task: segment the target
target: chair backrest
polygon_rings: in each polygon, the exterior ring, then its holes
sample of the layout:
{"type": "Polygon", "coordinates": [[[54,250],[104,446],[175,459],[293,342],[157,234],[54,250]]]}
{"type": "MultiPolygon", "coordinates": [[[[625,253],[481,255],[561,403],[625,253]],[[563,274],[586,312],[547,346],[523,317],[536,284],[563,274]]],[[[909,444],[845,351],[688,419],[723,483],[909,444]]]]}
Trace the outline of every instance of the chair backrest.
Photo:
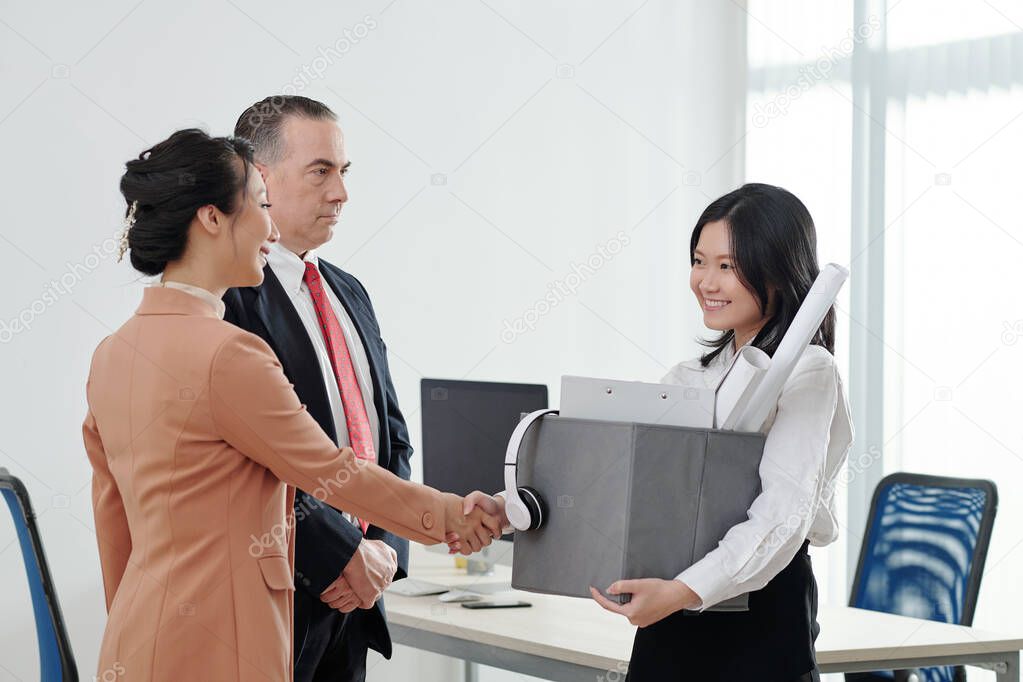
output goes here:
{"type": "Polygon", "coordinates": [[[994,482],[977,479],[958,479],[910,473],[896,473],[883,478],[874,492],[850,601],[850,606],[943,622],[971,626],[997,506],[997,490],[994,482]]]}
{"type": "Polygon", "coordinates": [[[11,512],[26,570],[35,620],[40,660],[40,678],[42,682],[77,682],[78,675],[55,589],[45,556],[27,491],[23,483],[4,468],[0,468],[0,490],[11,512]]]}
{"type": "MultiPolygon", "coordinates": [[[[966,625],[972,624],[997,506],[997,489],[992,481],[977,479],[960,479],[909,473],[896,473],[886,477],[878,484],[873,496],[850,599],[850,606],[935,621],[966,625]]],[[[937,667],[917,671],[919,678],[928,682],[965,679],[963,668],[937,667]]],[[[891,672],[881,672],[868,679],[891,679],[891,672]]]]}

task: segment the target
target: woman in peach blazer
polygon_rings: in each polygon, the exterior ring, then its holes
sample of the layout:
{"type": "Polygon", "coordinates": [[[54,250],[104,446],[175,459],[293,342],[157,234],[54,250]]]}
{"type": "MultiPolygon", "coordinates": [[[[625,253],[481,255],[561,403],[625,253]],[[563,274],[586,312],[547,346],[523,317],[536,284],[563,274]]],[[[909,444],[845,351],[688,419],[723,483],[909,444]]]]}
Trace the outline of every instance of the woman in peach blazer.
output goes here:
{"type": "Polygon", "coordinates": [[[293,512],[294,485],[375,525],[424,544],[444,542],[467,553],[489,543],[500,526],[477,510],[465,518],[460,497],[406,481],[375,465],[356,458],[350,448],[338,449],[300,404],[271,349],[260,338],[223,321],[220,297],[227,287],[261,282],[265,242],[278,238],[265,209],[265,189],[246,142],[190,130],[177,133],[129,163],[120,187],[129,204],[127,239],[133,265],[144,274],[163,273],[163,284],[146,288],[137,313],[98,346],[93,357],[87,390],[89,410],[82,432],[93,469],[94,513],[109,617],[100,654],[98,680],[292,680],[293,512]]]}

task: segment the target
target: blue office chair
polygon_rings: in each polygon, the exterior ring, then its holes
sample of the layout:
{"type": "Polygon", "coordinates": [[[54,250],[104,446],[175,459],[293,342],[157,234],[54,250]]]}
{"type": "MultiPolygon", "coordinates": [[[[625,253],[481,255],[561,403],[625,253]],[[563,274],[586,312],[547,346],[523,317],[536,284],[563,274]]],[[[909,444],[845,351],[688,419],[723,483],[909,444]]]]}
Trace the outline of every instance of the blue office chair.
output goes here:
{"type": "MultiPolygon", "coordinates": [[[[968,625],[972,623],[997,506],[997,490],[994,482],[977,479],[959,479],[908,473],[897,473],[885,477],[875,489],[868,518],[867,532],[862,545],[849,606],[941,622],[968,625]]],[[[924,669],[845,674],[847,682],[879,682],[883,680],[930,682],[966,682],[963,666],[944,666],[924,669]]]]}
{"type": "Polygon", "coordinates": [[[5,499],[12,515],[26,570],[34,613],[40,660],[40,682],[78,682],[78,673],[55,590],[26,488],[19,479],[9,474],[7,469],[0,467],[0,491],[5,499]]]}

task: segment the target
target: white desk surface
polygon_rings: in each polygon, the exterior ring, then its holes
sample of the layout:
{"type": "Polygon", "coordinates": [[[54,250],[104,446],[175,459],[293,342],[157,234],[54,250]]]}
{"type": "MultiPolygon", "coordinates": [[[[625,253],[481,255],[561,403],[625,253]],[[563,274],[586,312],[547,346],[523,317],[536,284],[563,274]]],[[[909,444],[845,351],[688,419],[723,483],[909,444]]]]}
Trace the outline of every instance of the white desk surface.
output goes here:
{"type": "MultiPolygon", "coordinates": [[[[607,612],[590,600],[510,591],[496,596],[511,596],[533,603],[531,608],[484,610],[468,610],[456,604],[439,602],[436,596],[406,597],[388,593],[385,599],[389,622],[456,639],[462,639],[502,649],[588,667],[610,669],[629,659],[635,630],[623,617],[607,612]]],[[[932,656],[957,656],[1020,650],[1023,646],[1023,631],[1012,636],[989,633],[962,626],[938,623],[846,607],[823,606],[817,616],[822,629],[817,642],[817,663],[828,667],[860,661],[901,660],[932,656]]],[[[428,552],[413,543],[410,574],[416,579],[447,585],[510,583],[511,569],[500,565],[492,576],[470,576],[454,566],[454,557],[428,552]]]]}

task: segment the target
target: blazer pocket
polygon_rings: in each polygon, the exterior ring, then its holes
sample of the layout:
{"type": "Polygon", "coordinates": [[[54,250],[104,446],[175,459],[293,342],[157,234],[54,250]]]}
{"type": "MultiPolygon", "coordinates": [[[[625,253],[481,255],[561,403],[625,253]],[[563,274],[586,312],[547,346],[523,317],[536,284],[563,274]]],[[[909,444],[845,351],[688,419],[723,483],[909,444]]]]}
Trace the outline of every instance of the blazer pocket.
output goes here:
{"type": "Polygon", "coordinates": [[[258,558],[259,567],[266,585],[271,589],[278,590],[295,590],[291,567],[287,558],[281,555],[269,555],[258,558]]]}

